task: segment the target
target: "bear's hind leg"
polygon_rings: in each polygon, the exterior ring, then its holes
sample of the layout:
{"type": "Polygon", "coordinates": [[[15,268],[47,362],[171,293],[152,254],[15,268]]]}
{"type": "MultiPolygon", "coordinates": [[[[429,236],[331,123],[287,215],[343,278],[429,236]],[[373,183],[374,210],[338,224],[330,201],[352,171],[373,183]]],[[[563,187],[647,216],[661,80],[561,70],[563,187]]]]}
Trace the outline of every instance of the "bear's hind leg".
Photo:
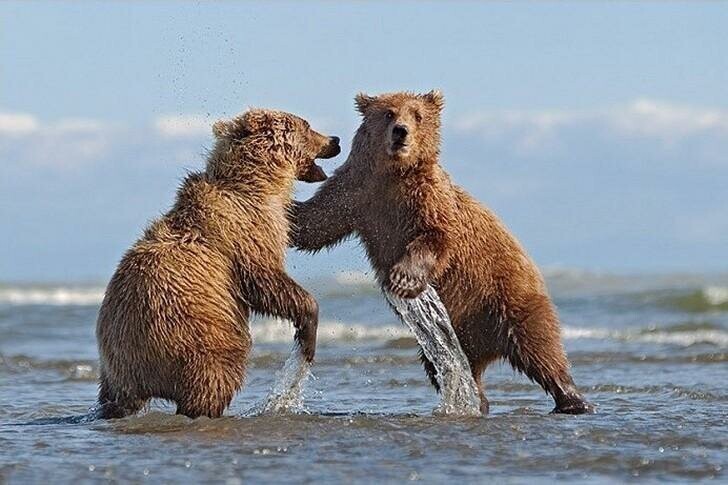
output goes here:
{"type": "Polygon", "coordinates": [[[430,382],[435,389],[438,394],[440,392],[440,388],[439,383],[437,379],[437,371],[435,367],[429,359],[425,356],[424,352],[420,346],[419,351],[419,357],[428,378],[430,382]]]}
{"type": "Polygon", "coordinates": [[[532,299],[524,318],[517,320],[508,327],[503,350],[504,356],[512,366],[537,383],[554,398],[556,406],[552,413],[578,414],[593,413],[595,408],[586,401],[576,388],[569,371],[570,366],[561,341],[558,319],[552,305],[547,297],[541,295],[532,299]]]}
{"type": "Polygon", "coordinates": [[[488,360],[487,362],[475,364],[471,362],[472,371],[472,375],[477,388],[478,394],[480,401],[480,411],[484,416],[489,414],[489,402],[486,396],[484,388],[483,377],[483,373],[487,365],[490,361],[488,360]]]}
{"type": "Polygon", "coordinates": [[[177,404],[177,414],[181,414],[193,419],[203,416],[214,418],[220,417],[231,402],[236,392],[242,385],[244,377],[244,368],[246,360],[243,355],[238,361],[232,360],[233,363],[222,362],[217,359],[202,359],[187,365],[182,375],[184,380],[180,394],[175,400],[177,404]]]}
{"type": "Polygon", "coordinates": [[[97,419],[118,419],[138,413],[150,399],[130,395],[127,393],[113,390],[107,379],[102,375],[99,392],[97,410],[97,419]]]}

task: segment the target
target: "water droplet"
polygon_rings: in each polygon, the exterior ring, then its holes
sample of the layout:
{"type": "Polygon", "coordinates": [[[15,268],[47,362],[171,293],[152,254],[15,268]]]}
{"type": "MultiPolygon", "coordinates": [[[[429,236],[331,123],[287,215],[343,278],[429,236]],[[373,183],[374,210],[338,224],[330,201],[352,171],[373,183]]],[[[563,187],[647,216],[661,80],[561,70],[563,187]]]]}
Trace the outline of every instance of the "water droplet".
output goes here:
{"type": "Polygon", "coordinates": [[[295,345],[281,370],[276,373],[276,380],[265,401],[260,412],[268,414],[295,413],[303,410],[303,393],[305,385],[308,380],[312,375],[310,369],[310,365],[304,358],[298,346],[299,345],[295,345]]]}

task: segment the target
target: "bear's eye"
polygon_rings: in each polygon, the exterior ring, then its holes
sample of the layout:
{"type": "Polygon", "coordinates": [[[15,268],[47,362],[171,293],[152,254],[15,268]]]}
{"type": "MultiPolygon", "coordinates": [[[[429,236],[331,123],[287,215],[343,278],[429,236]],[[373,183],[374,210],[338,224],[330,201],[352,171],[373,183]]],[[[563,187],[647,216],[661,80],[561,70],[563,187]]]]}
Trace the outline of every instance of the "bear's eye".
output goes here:
{"type": "Polygon", "coordinates": [[[422,121],[422,116],[420,112],[419,111],[415,111],[414,116],[416,121],[419,123],[422,121]]]}
{"type": "Polygon", "coordinates": [[[395,115],[395,113],[391,110],[387,110],[385,114],[385,118],[388,120],[390,120],[394,119],[395,115]]]}

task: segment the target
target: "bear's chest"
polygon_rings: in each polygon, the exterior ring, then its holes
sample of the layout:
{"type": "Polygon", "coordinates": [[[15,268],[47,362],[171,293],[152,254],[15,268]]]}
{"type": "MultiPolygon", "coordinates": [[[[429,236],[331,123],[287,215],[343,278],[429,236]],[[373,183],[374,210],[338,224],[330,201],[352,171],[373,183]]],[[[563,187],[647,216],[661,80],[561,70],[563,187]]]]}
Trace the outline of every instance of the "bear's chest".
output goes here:
{"type": "Polygon", "coordinates": [[[359,234],[370,260],[377,270],[387,272],[403,255],[407,245],[416,235],[416,230],[414,214],[401,202],[390,197],[383,190],[379,197],[374,197],[366,212],[362,226],[359,230],[359,234]]]}

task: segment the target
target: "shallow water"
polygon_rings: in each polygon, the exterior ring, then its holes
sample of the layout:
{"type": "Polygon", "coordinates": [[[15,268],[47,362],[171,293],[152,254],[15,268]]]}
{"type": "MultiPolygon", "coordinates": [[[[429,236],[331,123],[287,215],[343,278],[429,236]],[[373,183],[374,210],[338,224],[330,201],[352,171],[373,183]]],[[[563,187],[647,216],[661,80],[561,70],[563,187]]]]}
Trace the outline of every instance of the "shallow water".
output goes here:
{"type": "Polygon", "coordinates": [[[192,420],[174,415],[174,406],[156,401],[144,415],[108,422],[85,422],[82,418],[95,399],[97,365],[94,324],[102,289],[86,286],[0,286],[0,481],[90,482],[111,479],[138,482],[148,480],[211,482],[278,481],[357,482],[415,480],[434,482],[454,479],[469,482],[503,479],[519,482],[543,482],[555,480],[612,482],[641,478],[656,480],[728,479],[728,278],[699,276],[623,277],[563,273],[551,275],[548,281],[564,323],[564,336],[577,384],[598,407],[598,414],[586,416],[548,415],[554,404],[541,390],[503,364],[491,367],[484,378],[492,413],[486,418],[456,418],[431,415],[439,401],[420,365],[414,338],[391,311],[378,290],[359,278],[310,283],[322,306],[317,359],[305,390],[302,415],[243,416],[265,401],[291,349],[293,332],[290,324],[263,320],[252,323],[255,347],[245,388],[235,399],[225,418],[192,420]]]}

